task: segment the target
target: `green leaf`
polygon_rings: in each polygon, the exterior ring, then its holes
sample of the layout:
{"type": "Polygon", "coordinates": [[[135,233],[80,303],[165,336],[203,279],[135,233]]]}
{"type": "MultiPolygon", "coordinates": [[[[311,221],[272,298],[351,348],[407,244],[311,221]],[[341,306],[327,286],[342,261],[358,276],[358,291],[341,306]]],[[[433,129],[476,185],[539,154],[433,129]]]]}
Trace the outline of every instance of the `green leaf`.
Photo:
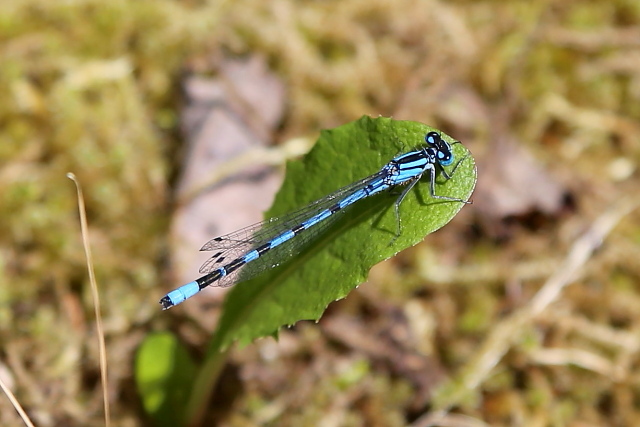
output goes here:
{"type": "MultiPolygon", "coordinates": [[[[385,193],[357,203],[303,252],[282,265],[252,280],[236,285],[227,296],[211,350],[217,352],[237,340],[243,345],[259,337],[276,334],[280,326],[293,324],[302,319],[318,320],[328,304],[344,297],[354,288],[365,281],[372,266],[423,240],[425,236],[447,224],[464,205],[460,202],[433,199],[430,195],[429,177],[425,176],[404,200],[400,206],[401,234],[395,241],[397,223],[393,207],[398,194],[385,193]]],[[[266,217],[281,215],[322,197],[343,186],[376,172],[393,157],[423,145],[425,133],[436,130],[421,123],[380,118],[374,119],[365,116],[358,120],[335,129],[324,131],[314,148],[303,160],[288,163],[285,181],[266,217]]],[[[474,160],[462,144],[453,144],[456,159],[450,169],[461,159],[463,159],[451,180],[438,177],[435,194],[467,200],[470,196],[476,183],[476,172],[474,160]]],[[[456,141],[442,133],[444,139],[450,142],[456,141]]]]}
{"type": "Polygon", "coordinates": [[[138,391],[141,397],[143,405],[147,413],[151,415],[157,426],[176,426],[183,425],[183,419],[188,398],[195,379],[197,368],[189,356],[185,348],[169,333],[147,335],[137,353],[135,365],[135,377],[138,391]]]}
{"type": "MultiPolygon", "coordinates": [[[[465,203],[434,199],[430,196],[429,176],[425,177],[406,197],[400,206],[401,234],[396,240],[397,222],[393,207],[398,195],[385,193],[358,202],[300,253],[281,265],[251,280],[236,285],[227,296],[217,330],[211,342],[207,358],[197,378],[187,412],[191,423],[196,422],[202,413],[216,377],[222,369],[225,356],[219,352],[235,341],[245,344],[259,337],[276,335],[280,327],[305,319],[318,320],[328,304],[344,297],[353,289],[366,280],[369,269],[374,265],[423,240],[425,236],[448,223],[465,203]]],[[[312,151],[302,160],[288,163],[286,178],[271,209],[265,214],[267,218],[285,214],[320,198],[339,188],[376,172],[390,160],[400,154],[424,145],[424,136],[431,131],[439,131],[421,123],[366,117],[332,130],[323,131],[312,151]]],[[[446,181],[439,172],[435,190],[437,195],[468,200],[475,186],[476,170],[474,159],[461,143],[451,146],[457,159],[447,168],[449,172],[460,162],[452,178],[446,181]]],[[[446,141],[453,143],[452,137],[441,134],[446,141]]]]}

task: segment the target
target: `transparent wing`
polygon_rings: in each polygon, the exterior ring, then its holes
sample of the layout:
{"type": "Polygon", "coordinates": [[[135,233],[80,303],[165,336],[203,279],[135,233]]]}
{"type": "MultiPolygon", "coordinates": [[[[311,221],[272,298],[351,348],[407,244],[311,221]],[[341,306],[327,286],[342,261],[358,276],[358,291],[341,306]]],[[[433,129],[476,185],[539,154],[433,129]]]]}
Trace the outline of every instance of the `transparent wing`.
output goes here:
{"type": "MultiPolygon", "coordinates": [[[[272,241],[276,237],[298,225],[346,197],[364,188],[373,180],[377,179],[386,172],[382,171],[339,189],[328,195],[297,210],[279,217],[275,217],[246,227],[225,235],[212,239],[201,248],[202,251],[216,251],[202,266],[199,271],[203,274],[209,273],[244,255],[255,248],[272,241]]],[[[256,276],[265,270],[276,266],[293,255],[300,252],[308,243],[329,226],[335,222],[347,208],[338,211],[322,221],[291,239],[268,251],[258,258],[248,263],[212,284],[211,286],[222,287],[232,286],[240,279],[244,281],[256,276]]]]}

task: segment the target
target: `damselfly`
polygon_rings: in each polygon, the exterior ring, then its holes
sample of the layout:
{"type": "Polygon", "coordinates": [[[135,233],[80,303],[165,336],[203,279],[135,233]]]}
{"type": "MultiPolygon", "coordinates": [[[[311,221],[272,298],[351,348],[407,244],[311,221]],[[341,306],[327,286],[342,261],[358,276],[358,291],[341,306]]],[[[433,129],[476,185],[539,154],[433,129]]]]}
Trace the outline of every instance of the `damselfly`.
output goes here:
{"type": "Polygon", "coordinates": [[[455,160],[450,144],[441,138],[437,132],[430,132],[425,135],[426,146],[395,157],[374,174],[344,187],[294,212],[249,226],[229,234],[212,239],[202,247],[200,251],[216,251],[203,265],[199,271],[203,276],[168,293],[159,302],[165,310],[184,301],[208,286],[227,287],[254,277],[266,270],[277,266],[290,257],[300,252],[306,244],[330,225],[345,209],[358,201],[382,192],[391,190],[400,185],[407,185],[396,199],[394,206],[397,225],[397,237],[400,233],[399,207],[405,197],[427,171],[430,175],[430,193],[433,198],[455,202],[470,203],[464,199],[435,195],[436,168],[439,168],[445,179],[449,180],[463,159],[456,164],[451,172],[447,173],[443,166],[450,166],[455,160]]]}

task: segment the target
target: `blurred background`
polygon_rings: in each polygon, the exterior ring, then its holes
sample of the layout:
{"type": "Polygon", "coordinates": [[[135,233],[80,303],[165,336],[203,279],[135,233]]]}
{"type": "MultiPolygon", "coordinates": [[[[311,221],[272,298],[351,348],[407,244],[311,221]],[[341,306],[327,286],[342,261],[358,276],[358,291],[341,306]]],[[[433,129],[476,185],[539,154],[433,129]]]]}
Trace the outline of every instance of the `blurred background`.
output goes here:
{"type": "MultiPolygon", "coordinates": [[[[133,378],[136,349],[148,334],[171,330],[186,344],[195,359],[201,358],[215,326],[224,292],[215,289],[165,313],[156,301],[176,285],[195,279],[203,257],[197,251],[209,238],[261,219],[283,177],[285,160],[304,154],[323,130],[369,115],[424,122],[462,141],[477,159],[479,179],[473,201],[448,226],[372,270],[368,282],[329,308],[319,323],[303,322],[282,331],[279,342],[269,338],[233,352],[210,404],[209,423],[220,425],[347,426],[452,425],[456,426],[640,425],[640,217],[631,204],[640,196],[640,3],[634,0],[531,2],[398,0],[259,1],[77,1],[7,0],[0,7],[0,376],[39,426],[104,424],[94,310],[79,227],[75,188],[65,173],[74,172],[83,186],[107,343],[109,400],[115,426],[153,425],[143,408],[133,378]],[[563,262],[604,214],[615,228],[586,242],[590,249],[575,272],[563,262]],[[538,311],[529,305],[559,271],[568,275],[538,311]]],[[[22,425],[5,396],[0,399],[0,425],[22,425]]]]}

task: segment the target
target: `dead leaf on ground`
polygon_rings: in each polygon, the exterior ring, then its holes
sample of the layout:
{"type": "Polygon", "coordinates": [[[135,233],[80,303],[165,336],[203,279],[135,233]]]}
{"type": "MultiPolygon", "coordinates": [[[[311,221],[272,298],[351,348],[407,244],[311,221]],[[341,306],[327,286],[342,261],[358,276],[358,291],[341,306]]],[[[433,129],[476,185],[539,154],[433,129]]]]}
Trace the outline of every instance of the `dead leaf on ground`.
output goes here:
{"type": "MultiPolygon", "coordinates": [[[[261,57],[252,57],[246,60],[236,59],[224,59],[216,66],[217,76],[212,78],[198,75],[188,76],[184,82],[186,104],[182,115],[183,129],[188,147],[177,186],[177,200],[185,202],[178,205],[174,215],[171,229],[173,238],[172,257],[176,279],[182,283],[190,281],[197,277],[199,267],[211,254],[206,252],[199,255],[197,250],[209,239],[262,220],[262,212],[268,208],[282,178],[270,167],[262,165],[246,165],[221,177],[216,174],[231,160],[252,149],[268,145],[284,111],[285,91],[282,82],[268,70],[265,59],[261,57]]],[[[197,303],[186,305],[195,309],[197,303]]],[[[205,298],[195,299],[202,302],[209,299],[205,298]]]]}

